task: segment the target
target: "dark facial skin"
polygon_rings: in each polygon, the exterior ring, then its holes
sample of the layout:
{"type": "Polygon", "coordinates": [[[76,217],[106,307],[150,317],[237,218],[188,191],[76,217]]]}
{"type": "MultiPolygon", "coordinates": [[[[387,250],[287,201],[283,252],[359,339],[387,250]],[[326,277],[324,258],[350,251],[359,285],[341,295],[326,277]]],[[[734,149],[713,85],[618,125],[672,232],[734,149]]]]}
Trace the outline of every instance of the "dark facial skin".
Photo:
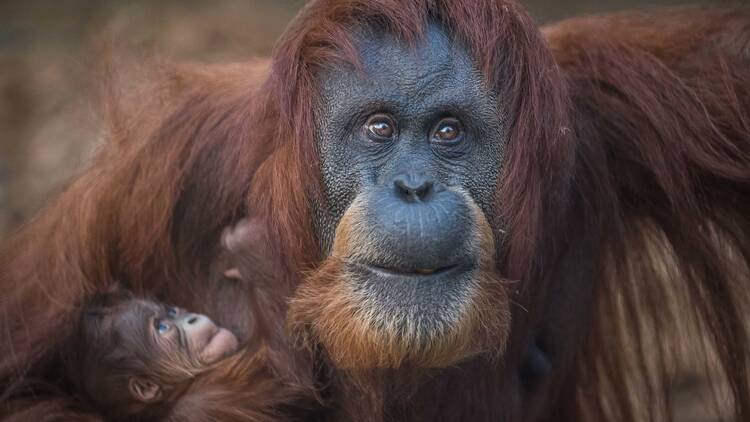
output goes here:
{"type": "Polygon", "coordinates": [[[477,207],[486,216],[495,215],[495,193],[501,168],[506,128],[493,93],[487,91],[480,74],[461,45],[452,42],[439,26],[432,24],[416,49],[377,33],[364,32],[360,38],[359,48],[364,68],[363,73],[342,69],[323,72],[319,77],[323,97],[316,111],[317,143],[320,154],[324,197],[317,210],[318,232],[322,250],[327,254],[331,252],[336,229],[347,209],[357,209],[358,234],[363,244],[355,246],[347,260],[356,292],[380,308],[378,312],[397,314],[417,312],[424,315],[423,321],[441,321],[469,298],[477,257],[471,248],[477,220],[471,210],[477,207]]]}

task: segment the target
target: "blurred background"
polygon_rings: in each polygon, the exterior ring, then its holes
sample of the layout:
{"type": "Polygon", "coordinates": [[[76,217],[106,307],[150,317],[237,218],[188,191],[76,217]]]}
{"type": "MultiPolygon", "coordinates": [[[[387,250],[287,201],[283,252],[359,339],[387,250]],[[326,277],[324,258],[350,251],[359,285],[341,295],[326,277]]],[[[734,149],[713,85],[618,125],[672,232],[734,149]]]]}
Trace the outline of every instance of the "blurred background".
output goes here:
{"type": "MultiPolygon", "coordinates": [[[[125,46],[138,57],[213,62],[242,60],[250,57],[269,54],[276,40],[295,13],[305,2],[300,0],[161,0],[157,1],[137,0],[0,0],[0,239],[34,213],[70,179],[85,161],[100,132],[92,96],[97,80],[93,67],[102,39],[119,46],[125,46]]],[[[636,8],[689,4],[686,0],[522,0],[534,17],[542,24],[571,16],[636,8]]],[[[687,369],[675,385],[676,412],[679,420],[685,422],[711,421],[700,402],[706,395],[699,378],[687,369]]],[[[708,5],[721,5],[723,1],[704,2],[708,5]]]]}

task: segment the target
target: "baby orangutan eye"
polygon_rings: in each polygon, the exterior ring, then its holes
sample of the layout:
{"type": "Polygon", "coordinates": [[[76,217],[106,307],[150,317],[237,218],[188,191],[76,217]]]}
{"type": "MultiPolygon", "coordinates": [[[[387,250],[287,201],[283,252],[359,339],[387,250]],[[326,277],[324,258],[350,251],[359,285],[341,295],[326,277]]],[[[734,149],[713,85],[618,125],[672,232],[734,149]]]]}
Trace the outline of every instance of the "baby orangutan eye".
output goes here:
{"type": "Polygon", "coordinates": [[[168,323],[162,320],[155,320],[154,325],[156,330],[158,334],[162,335],[167,333],[171,330],[172,326],[168,323]]]}
{"type": "Polygon", "coordinates": [[[177,317],[179,313],[179,309],[175,307],[169,307],[167,311],[167,316],[168,316],[173,319],[177,317]]]}

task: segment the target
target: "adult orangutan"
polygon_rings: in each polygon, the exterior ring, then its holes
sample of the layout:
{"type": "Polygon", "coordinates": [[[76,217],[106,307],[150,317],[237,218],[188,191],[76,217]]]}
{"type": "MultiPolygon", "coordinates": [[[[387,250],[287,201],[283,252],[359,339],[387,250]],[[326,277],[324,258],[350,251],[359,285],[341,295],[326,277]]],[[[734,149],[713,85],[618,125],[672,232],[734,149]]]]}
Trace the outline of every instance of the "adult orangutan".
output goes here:
{"type": "Polygon", "coordinates": [[[750,11],[689,9],[649,15],[617,15],[573,20],[539,31],[517,2],[506,0],[320,1],[311,2],[283,35],[270,63],[166,70],[165,89],[114,91],[106,114],[112,128],[106,148],[60,198],[4,246],[0,279],[4,325],[0,377],[12,386],[5,399],[7,412],[33,412],[64,400],[64,393],[39,394],[29,379],[51,380],[59,338],[69,325],[69,307],[101,288],[94,280],[123,279],[129,288],[213,316],[226,327],[243,314],[248,296],[221,283],[201,283],[216,256],[220,229],[248,213],[270,228],[269,250],[278,258],[275,291],[289,305],[264,319],[262,335],[281,343],[292,340],[316,361],[319,390],[326,407],[313,416],[321,420],[634,421],[671,418],[667,389],[675,360],[686,346],[693,356],[710,355],[718,358],[717,378],[727,380],[737,420],[750,420],[746,319],[750,273],[750,11]]]}

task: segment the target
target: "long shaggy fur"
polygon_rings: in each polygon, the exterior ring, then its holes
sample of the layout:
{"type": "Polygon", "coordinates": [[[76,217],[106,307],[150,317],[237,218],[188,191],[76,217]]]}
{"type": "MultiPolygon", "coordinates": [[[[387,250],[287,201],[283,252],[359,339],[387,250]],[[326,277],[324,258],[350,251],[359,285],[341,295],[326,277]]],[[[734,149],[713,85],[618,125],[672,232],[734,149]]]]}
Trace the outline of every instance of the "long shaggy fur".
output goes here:
{"type": "Polygon", "coordinates": [[[283,373],[275,372],[269,362],[269,348],[262,346],[255,351],[245,351],[218,363],[218,365],[196,379],[174,407],[170,409],[167,420],[171,422],[190,421],[223,422],[244,421],[263,422],[303,420],[307,412],[311,411],[317,405],[315,392],[310,389],[309,383],[283,373]]]}
{"type": "MultiPolygon", "coordinates": [[[[593,305],[590,326],[580,328],[587,340],[568,352],[574,356],[568,368],[558,368],[558,391],[540,405],[556,420],[658,421],[670,417],[667,391],[672,362],[683,346],[693,355],[714,354],[720,363],[715,376],[728,382],[736,420],[750,420],[750,396],[746,321],[750,254],[750,66],[748,62],[750,14],[746,8],[721,13],[695,9],[647,16],[625,15],[577,19],[540,32],[517,2],[506,0],[450,1],[434,0],[322,0],[309,4],[281,39],[271,63],[201,68],[194,66],[158,69],[166,77],[148,91],[152,103],[129,107],[116,101],[124,91],[113,90],[105,116],[111,129],[106,145],[79,178],[32,222],[4,244],[0,253],[0,384],[11,387],[18,378],[47,377],[74,306],[103,285],[102,280],[122,279],[138,292],[146,291],[192,308],[211,295],[201,289],[221,229],[249,209],[271,227],[274,253],[283,258],[278,284],[283,293],[300,284],[303,271],[325,271],[313,235],[310,205],[321,190],[313,134],[316,71],[327,65],[359,69],[352,33],[356,25],[377,25],[413,45],[431,18],[438,21],[473,54],[489,88],[497,93],[512,121],[498,201],[501,213],[488,223],[508,230],[497,247],[497,272],[520,286],[512,301],[534,304],[565,269],[548,258],[585,244],[594,246],[584,260],[595,264],[593,305]],[[673,335],[673,325],[701,335],[697,342],[673,335]]],[[[423,385],[422,393],[406,397],[409,407],[378,400],[372,418],[421,412],[436,418],[517,420],[520,416],[504,407],[519,401],[493,366],[479,360],[463,367],[464,373],[442,372],[423,385]]],[[[59,408],[57,396],[8,400],[3,398],[4,412],[40,416],[44,409],[59,408]]],[[[513,315],[532,320],[537,307],[529,306],[513,315]]],[[[359,400],[341,389],[332,392],[340,402],[359,400]]],[[[329,368],[331,378],[344,376],[329,368]]]]}
{"type": "MultiPolygon", "coordinates": [[[[604,201],[595,208],[604,224],[595,316],[591,333],[578,363],[580,411],[596,420],[659,420],[671,417],[667,383],[677,364],[689,356],[693,364],[706,364],[705,358],[718,358],[719,367],[711,371],[730,386],[736,420],[750,418],[747,320],[750,246],[750,13],[748,9],[717,11],[694,9],[651,15],[619,15],[570,21],[546,30],[554,52],[565,73],[577,115],[576,130],[582,144],[578,167],[589,171],[579,176],[600,183],[581,182],[582,195],[604,201]]],[[[729,400],[725,390],[719,401],[729,400]]]]}

